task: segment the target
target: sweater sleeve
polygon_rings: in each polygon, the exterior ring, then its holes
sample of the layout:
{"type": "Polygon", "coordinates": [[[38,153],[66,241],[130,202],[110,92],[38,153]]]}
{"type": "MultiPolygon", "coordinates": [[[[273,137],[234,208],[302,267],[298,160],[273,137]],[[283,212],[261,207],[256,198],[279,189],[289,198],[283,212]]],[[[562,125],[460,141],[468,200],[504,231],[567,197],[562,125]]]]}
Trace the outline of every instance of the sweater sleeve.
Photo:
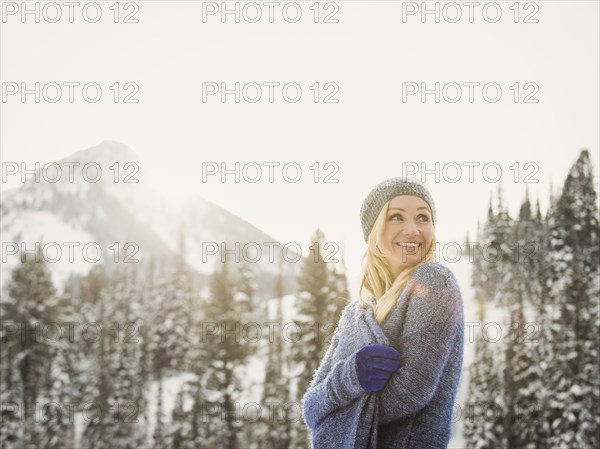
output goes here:
{"type": "Polygon", "coordinates": [[[380,393],[379,424],[385,424],[414,414],[426,406],[431,400],[437,388],[446,388],[440,382],[442,373],[457,338],[462,338],[464,325],[462,297],[456,279],[450,271],[448,275],[436,272],[424,283],[417,285],[416,293],[410,299],[400,346],[401,366],[391,377],[386,386],[380,393]],[[423,287],[427,288],[427,293],[423,293],[423,287]]]}
{"type": "Polygon", "coordinates": [[[312,431],[320,421],[333,411],[346,405],[360,396],[364,392],[359,382],[355,366],[355,353],[344,359],[334,362],[334,355],[339,344],[339,330],[343,325],[343,316],[335,331],[330,344],[309,386],[302,399],[302,410],[304,421],[312,431]]]}

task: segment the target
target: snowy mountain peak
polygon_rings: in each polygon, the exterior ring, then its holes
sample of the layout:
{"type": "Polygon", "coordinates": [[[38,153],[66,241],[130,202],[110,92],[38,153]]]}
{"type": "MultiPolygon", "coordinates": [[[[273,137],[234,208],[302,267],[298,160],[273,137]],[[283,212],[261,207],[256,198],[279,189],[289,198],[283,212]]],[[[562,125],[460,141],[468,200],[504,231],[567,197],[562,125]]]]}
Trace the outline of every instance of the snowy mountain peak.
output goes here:
{"type": "Polygon", "coordinates": [[[65,158],[60,161],[95,162],[103,166],[109,166],[116,162],[122,163],[123,164],[129,162],[139,162],[139,158],[136,152],[126,145],[114,140],[103,140],[100,144],[86,149],[80,150],[65,158]]]}
{"type": "MultiPolygon", "coordinates": [[[[86,274],[94,263],[81,250],[87,243],[100,248],[102,256],[98,263],[121,262],[114,249],[129,244],[135,251],[135,260],[146,263],[150,258],[158,261],[171,259],[178,253],[180,236],[185,239],[186,261],[198,274],[209,275],[220,260],[220,250],[239,247],[251,241],[267,253],[265,242],[275,242],[273,238],[235,214],[198,196],[166,195],[153,189],[151,179],[143,180],[137,154],[127,146],[116,141],[106,140],[97,145],[76,152],[49,165],[60,166],[64,172],[58,181],[52,182],[46,178],[56,175],[49,170],[37,179],[33,177],[14,190],[3,193],[0,203],[2,242],[10,247],[14,255],[1,267],[0,291],[9,277],[10,271],[19,261],[17,249],[25,245],[29,248],[39,242],[50,242],[61,249],[63,255],[69,254],[67,244],[78,243],[78,260],[65,256],[50,264],[56,284],[60,285],[72,274],[86,274]]],[[[270,289],[278,272],[278,262],[265,257],[253,264],[265,289],[270,289]]],[[[298,264],[286,263],[285,277],[294,280],[298,264]]]]}

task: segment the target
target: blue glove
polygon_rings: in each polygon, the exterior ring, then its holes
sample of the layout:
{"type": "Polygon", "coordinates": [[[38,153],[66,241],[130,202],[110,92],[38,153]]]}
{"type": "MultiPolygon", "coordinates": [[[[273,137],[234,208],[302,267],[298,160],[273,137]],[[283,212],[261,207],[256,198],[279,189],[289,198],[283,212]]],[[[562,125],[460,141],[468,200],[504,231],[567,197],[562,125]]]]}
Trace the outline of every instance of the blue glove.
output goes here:
{"type": "Polygon", "coordinates": [[[356,370],[360,384],[365,392],[374,392],[383,389],[390,377],[400,366],[400,353],[390,346],[379,344],[370,344],[357,351],[355,356],[356,362],[356,370]]]}

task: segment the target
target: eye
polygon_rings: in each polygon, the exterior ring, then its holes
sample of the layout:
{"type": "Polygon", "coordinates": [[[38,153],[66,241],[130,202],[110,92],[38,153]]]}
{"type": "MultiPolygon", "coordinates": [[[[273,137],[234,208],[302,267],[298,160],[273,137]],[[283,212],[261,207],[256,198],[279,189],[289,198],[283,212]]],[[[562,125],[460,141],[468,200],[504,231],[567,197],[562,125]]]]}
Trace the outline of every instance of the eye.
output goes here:
{"type": "Polygon", "coordinates": [[[389,218],[390,221],[402,221],[402,215],[397,213],[392,215],[389,218]]]}
{"type": "Polygon", "coordinates": [[[418,217],[420,220],[421,218],[423,222],[429,222],[429,218],[428,216],[424,214],[420,214],[418,217]]]}

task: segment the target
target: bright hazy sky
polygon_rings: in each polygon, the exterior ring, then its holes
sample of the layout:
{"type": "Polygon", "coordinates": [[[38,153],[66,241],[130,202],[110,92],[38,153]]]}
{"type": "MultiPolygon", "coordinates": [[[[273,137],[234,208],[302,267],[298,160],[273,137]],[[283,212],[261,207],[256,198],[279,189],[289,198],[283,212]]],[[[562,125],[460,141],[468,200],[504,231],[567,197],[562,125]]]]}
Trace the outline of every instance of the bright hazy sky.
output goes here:
{"type": "MultiPolygon", "coordinates": [[[[108,140],[120,141],[141,155],[140,169],[156,188],[178,197],[193,191],[233,212],[283,242],[306,244],[314,229],[321,226],[328,240],[347,245],[347,270],[357,273],[364,246],[358,213],[366,193],[382,179],[403,175],[408,163],[420,168],[413,176],[423,179],[433,195],[438,213],[437,238],[442,242],[463,242],[467,228],[473,235],[478,217],[484,219],[491,194],[501,182],[511,212],[515,214],[527,187],[546,209],[551,184],[560,185],[582,148],[590,149],[598,181],[599,115],[599,3],[595,1],[563,1],[515,2],[480,2],[471,12],[465,3],[427,2],[428,9],[440,8],[439,24],[432,13],[421,18],[422,2],[352,1],[298,3],[302,16],[293,24],[299,8],[292,2],[279,2],[273,9],[273,23],[269,23],[269,6],[265,2],[239,3],[240,23],[230,13],[223,24],[220,14],[207,15],[222,2],[121,2],[117,24],[111,2],[101,3],[102,17],[92,24],[97,10],[81,1],[69,24],[69,8],[58,1],[60,11],[40,4],[40,24],[31,13],[22,20],[20,2],[3,2],[1,29],[1,160],[43,164],[108,140]],[[211,176],[203,183],[202,167],[205,162],[225,163],[232,169],[236,161],[253,178],[255,164],[263,168],[263,178],[255,183],[211,176]],[[38,81],[49,99],[55,95],[51,82],[62,86],[63,97],[56,103],[8,94],[14,86],[32,89],[38,81]],[[103,93],[98,103],[87,103],[76,86],[73,103],[68,102],[68,83],[98,83],[103,93]],[[243,95],[237,104],[232,93],[222,103],[218,94],[202,99],[203,85],[233,89],[237,81],[243,95]],[[280,168],[286,163],[297,164],[303,171],[298,183],[286,182],[280,168]],[[302,95],[298,102],[285,101],[281,88],[288,83],[287,98],[293,98],[299,85],[302,95]],[[123,103],[124,96],[134,91],[128,82],[139,86],[133,96],[139,103],[123,103]],[[439,82],[440,102],[432,92],[421,99],[420,88],[433,90],[439,82]],[[268,183],[268,162],[277,163],[273,183],[268,183]],[[119,103],[113,102],[114,82],[120,83],[119,103]],[[493,182],[496,166],[504,173],[500,182],[493,182]],[[258,85],[263,93],[259,101],[252,102],[258,85]],[[440,180],[420,169],[437,170],[440,180]],[[472,183],[467,164],[475,164],[472,183]],[[322,182],[327,173],[338,183],[322,182]],[[269,102],[269,85],[273,86],[273,103],[269,102]],[[313,180],[317,165],[322,179],[313,180]],[[459,86],[463,96],[453,103],[459,86]],[[123,23],[127,15],[138,23],[123,23]],[[493,102],[499,86],[502,97],[493,102]],[[323,102],[328,95],[338,103],[323,102]],[[251,24],[260,9],[261,19],[251,24]],[[456,166],[464,170],[457,179],[456,166]]],[[[2,189],[19,186],[15,177],[2,184],[2,189]]]]}

